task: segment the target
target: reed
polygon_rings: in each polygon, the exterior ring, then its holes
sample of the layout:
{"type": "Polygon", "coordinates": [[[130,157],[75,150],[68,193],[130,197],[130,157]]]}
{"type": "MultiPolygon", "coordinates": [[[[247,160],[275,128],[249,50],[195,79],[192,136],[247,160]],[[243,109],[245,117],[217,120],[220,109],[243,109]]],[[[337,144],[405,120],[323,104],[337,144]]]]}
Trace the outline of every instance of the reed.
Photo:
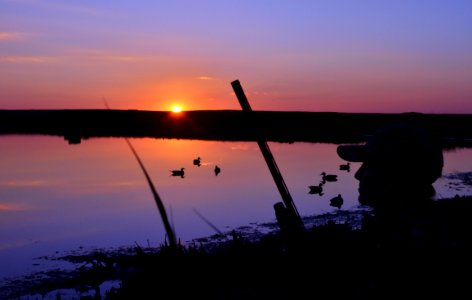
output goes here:
{"type": "Polygon", "coordinates": [[[164,205],[162,200],[158,194],[150,177],[147,171],[138,154],[128,139],[125,139],[133,154],[137,160],[145,176],[150,188],[154,198],[156,204],[159,210],[160,215],[166,231],[167,236],[169,240],[170,247],[177,250],[177,243],[175,235],[171,225],[168,218],[164,205]]]}
{"type": "Polygon", "coordinates": [[[193,211],[208,225],[219,235],[223,236],[225,234],[220,230],[211,222],[200,213],[194,208],[193,207],[193,211]]]}
{"type": "MultiPolygon", "coordinates": [[[[169,244],[172,249],[177,249],[177,242],[174,231],[170,223],[162,200],[157,192],[153,183],[144,165],[137,152],[129,140],[126,138],[124,139],[130,148],[134,156],[137,160],[145,176],[154,198],[156,204],[158,208],[166,233],[167,237],[169,241],[169,244]]],[[[110,109],[106,99],[103,96],[103,101],[106,108],[110,109]]]]}

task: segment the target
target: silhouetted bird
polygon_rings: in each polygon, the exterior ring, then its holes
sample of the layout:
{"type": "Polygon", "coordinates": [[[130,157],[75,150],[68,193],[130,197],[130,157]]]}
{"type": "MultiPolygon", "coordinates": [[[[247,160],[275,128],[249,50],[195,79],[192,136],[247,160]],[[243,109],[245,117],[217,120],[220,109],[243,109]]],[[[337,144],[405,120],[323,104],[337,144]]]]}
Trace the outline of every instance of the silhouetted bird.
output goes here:
{"type": "Polygon", "coordinates": [[[341,194],[338,194],[337,196],[331,199],[330,200],[330,206],[335,207],[337,207],[339,210],[343,204],[343,197],[342,199],[341,194]]]}
{"type": "Polygon", "coordinates": [[[218,175],[221,171],[221,169],[216,165],[214,169],[215,176],[219,176],[218,175]]]}
{"type": "Polygon", "coordinates": [[[319,194],[321,197],[323,194],[323,183],[321,182],[318,186],[314,185],[308,186],[310,190],[309,193],[310,194],[319,194]]]}
{"type": "Polygon", "coordinates": [[[342,164],[339,166],[339,170],[350,172],[350,164],[349,162],[346,164],[342,164]]]}
{"type": "Polygon", "coordinates": [[[199,167],[201,166],[201,158],[199,157],[193,160],[193,164],[199,167]]]}
{"type": "Polygon", "coordinates": [[[184,168],[179,169],[181,170],[171,170],[171,176],[181,176],[179,177],[184,178],[184,168]]]}
{"type": "Polygon", "coordinates": [[[322,176],[322,179],[323,183],[328,182],[332,182],[337,181],[337,175],[331,174],[327,174],[324,172],[323,171],[320,175],[322,176]]]}

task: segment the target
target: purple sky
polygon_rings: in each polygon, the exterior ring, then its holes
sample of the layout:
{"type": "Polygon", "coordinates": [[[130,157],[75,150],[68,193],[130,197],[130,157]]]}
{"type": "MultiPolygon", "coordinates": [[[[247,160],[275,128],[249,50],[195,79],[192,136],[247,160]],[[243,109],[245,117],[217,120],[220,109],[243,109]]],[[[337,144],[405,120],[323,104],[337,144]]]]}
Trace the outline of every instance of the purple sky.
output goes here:
{"type": "Polygon", "coordinates": [[[4,0],[0,0],[0,109],[103,108],[104,97],[112,108],[129,109],[167,110],[176,104],[187,110],[208,109],[240,109],[230,84],[235,78],[240,80],[253,108],[257,110],[376,112],[472,113],[472,0],[353,1],[349,0],[303,1],[252,0],[208,1],[122,1],[4,0]]]}

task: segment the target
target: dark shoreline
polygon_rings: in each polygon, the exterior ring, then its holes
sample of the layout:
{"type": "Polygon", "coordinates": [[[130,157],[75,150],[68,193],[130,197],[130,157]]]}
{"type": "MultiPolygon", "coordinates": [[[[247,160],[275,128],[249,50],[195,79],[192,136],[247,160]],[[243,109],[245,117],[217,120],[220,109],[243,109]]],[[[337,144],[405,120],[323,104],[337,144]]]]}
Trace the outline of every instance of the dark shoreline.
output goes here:
{"type": "Polygon", "coordinates": [[[410,113],[393,114],[379,113],[298,112],[276,111],[258,111],[246,112],[235,110],[209,110],[187,111],[177,114],[165,111],[78,109],[80,110],[0,110],[0,134],[32,134],[62,136],[71,144],[78,143],[83,139],[106,137],[143,137],[235,141],[254,141],[261,140],[280,142],[290,142],[357,143],[365,141],[374,131],[385,123],[402,121],[426,128],[441,139],[445,147],[472,147],[472,114],[432,114],[410,113]]]}

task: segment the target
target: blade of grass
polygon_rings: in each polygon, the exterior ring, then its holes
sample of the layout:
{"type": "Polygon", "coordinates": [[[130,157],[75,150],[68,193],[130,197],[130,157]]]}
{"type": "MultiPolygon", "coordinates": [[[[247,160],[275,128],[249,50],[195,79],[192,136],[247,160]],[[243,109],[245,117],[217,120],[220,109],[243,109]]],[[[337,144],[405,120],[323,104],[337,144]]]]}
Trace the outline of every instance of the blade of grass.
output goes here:
{"type": "Polygon", "coordinates": [[[220,235],[224,235],[225,234],[221,231],[213,224],[201,214],[194,208],[193,207],[194,212],[207,224],[213,229],[220,235]]]}
{"type": "Polygon", "coordinates": [[[165,208],[161,199],[157,192],[151,179],[145,167],[136,151],[129,140],[126,137],[125,140],[127,143],[138,162],[145,176],[153,195],[155,201],[160,213],[169,241],[170,246],[177,249],[177,243],[174,232],[169,222],[165,208]]]}
{"type": "MultiPolygon", "coordinates": [[[[177,249],[177,243],[176,239],[175,234],[169,222],[165,208],[163,202],[158,194],[150,177],[147,171],[138,154],[135,149],[127,138],[125,138],[126,143],[127,143],[138,162],[145,176],[150,188],[159,211],[166,233],[167,237],[168,237],[170,246],[174,249],[177,249]]],[[[108,110],[110,109],[107,102],[103,96],[103,101],[105,106],[108,110]]]]}

